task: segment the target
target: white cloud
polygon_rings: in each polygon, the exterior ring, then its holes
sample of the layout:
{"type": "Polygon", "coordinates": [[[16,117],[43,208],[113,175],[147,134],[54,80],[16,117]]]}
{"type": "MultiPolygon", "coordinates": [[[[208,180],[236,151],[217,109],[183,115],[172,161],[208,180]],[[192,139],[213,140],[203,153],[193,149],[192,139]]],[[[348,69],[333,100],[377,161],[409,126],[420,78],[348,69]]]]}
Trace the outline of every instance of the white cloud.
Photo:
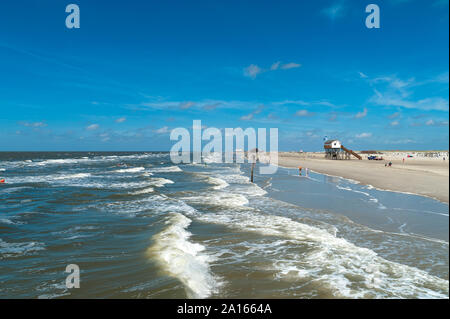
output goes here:
{"type": "Polygon", "coordinates": [[[254,117],[254,115],[260,114],[264,108],[264,105],[259,105],[256,109],[249,114],[245,115],[240,117],[241,120],[246,120],[244,121],[252,120],[254,117]]]}
{"type": "Polygon", "coordinates": [[[24,126],[27,127],[32,127],[36,128],[41,127],[45,127],[48,125],[44,122],[30,122],[24,121],[26,122],[19,122],[19,124],[24,126]]]}
{"type": "Polygon", "coordinates": [[[183,109],[188,109],[195,105],[195,103],[190,101],[186,102],[180,103],[180,108],[183,109]]]}
{"type": "Polygon", "coordinates": [[[160,134],[164,134],[169,132],[169,127],[167,126],[165,126],[160,128],[154,131],[157,133],[160,134]]]}
{"type": "Polygon", "coordinates": [[[258,66],[259,65],[252,64],[244,69],[244,76],[254,79],[260,74],[271,71],[281,70],[285,70],[302,67],[301,66],[301,64],[293,62],[282,64],[279,60],[271,65],[269,69],[264,69],[258,66]]]}
{"type": "Polygon", "coordinates": [[[300,117],[304,117],[312,115],[310,112],[304,109],[302,110],[298,110],[295,114],[295,115],[300,117]]]}
{"type": "Polygon", "coordinates": [[[390,124],[390,126],[394,127],[399,125],[400,124],[399,121],[392,121],[390,124]]]}
{"type": "Polygon", "coordinates": [[[107,133],[103,133],[98,136],[101,137],[101,141],[105,142],[109,140],[110,140],[109,134],[107,133]]]}
{"type": "Polygon", "coordinates": [[[279,67],[281,62],[280,61],[276,61],[278,62],[273,63],[270,69],[271,70],[277,70],[279,67]]]}
{"type": "Polygon", "coordinates": [[[207,111],[214,110],[222,103],[218,102],[213,103],[207,104],[202,107],[203,110],[209,110],[207,111]]]}
{"type": "Polygon", "coordinates": [[[449,124],[449,122],[444,120],[445,121],[436,121],[431,119],[429,120],[425,123],[428,126],[448,126],[449,124]]]}
{"type": "Polygon", "coordinates": [[[263,72],[263,71],[259,66],[252,64],[251,65],[245,68],[244,71],[244,75],[253,79],[255,79],[257,75],[263,72]]]}
{"type": "Polygon", "coordinates": [[[415,101],[411,100],[404,99],[398,96],[391,94],[387,94],[381,95],[382,94],[372,97],[371,101],[379,105],[394,106],[405,107],[403,108],[414,109],[427,110],[449,111],[449,100],[439,97],[427,98],[415,101]]]}
{"type": "Polygon", "coordinates": [[[271,103],[274,105],[278,105],[293,104],[301,105],[305,106],[310,105],[310,103],[302,100],[283,100],[285,101],[271,103]]]}
{"type": "Polygon", "coordinates": [[[295,68],[297,68],[301,66],[301,64],[296,63],[292,62],[290,63],[289,63],[281,65],[281,69],[285,70],[295,68]]]}
{"type": "Polygon", "coordinates": [[[379,89],[374,89],[375,95],[371,97],[370,102],[378,105],[389,106],[396,106],[411,109],[449,111],[449,103],[448,98],[440,97],[428,97],[420,99],[413,99],[414,92],[413,88],[428,85],[432,83],[448,84],[448,72],[445,72],[435,77],[421,81],[416,81],[415,78],[410,78],[406,80],[399,79],[395,76],[390,76],[378,77],[370,81],[371,85],[384,85],[384,91],[382,94],[379,89]]]}
{"type": "Polygon", "coordinates": [[[245,115],[240,117],[240,120],[246,120],[244,121],[252,120],[254,118],[254,114],[253,113],[249,113],[251,114],[245,115]]]}
{"type": "Polygon", "coordinates": [[[122,123],[126,121],[126,117],[122,117],[117,119],[116,118],[115,122],[120,123],[122,123]]]}
{"type": "Polygon", "coordinates": [[[327,101],[320,101],[316,102],[313,102],[316,104],[325,106],[334,107],[335,107],[335,105],[327,101]]]}
{"type": "Polygon", "coordinates": [[[449,82],[449,72],[445,72],[441,74],[440,74],[430,81],[433,82],[444,83],[448,84],[449,82]]]}
{"type": "Polygon", "coordinates": [[[400,116],[401,114],[400,112],[396,112],[388,116],[389,119],[394,119],[400,116]]]}
{"type": "Polygon", "coordinates": [[[87,125],[86,130],[92,131],[93,130],[95,130],[99,128],[99,125],[97,124],[92,124],[88,126],[87,125]]]}
{"type": "Polygon", "coordinates": [[[368,78],[368,76],[362,72],[358,72],[358,74],[359,74],[361,78],[368,78]]]}
{"type": "Polygon", "coordinates": [[[364,108],[363,112],[358,112],[355,116],[355,118],[359,119],[362,118],[366,117],[368,112],[367,108],[364,108]]]}
{"type": "Polygon", "coordinates": [[[360,133],[362,134],[357,134],[355,137],[359,139],[366,138],[368,138],[372,136],[372,133],[360,133]]]}

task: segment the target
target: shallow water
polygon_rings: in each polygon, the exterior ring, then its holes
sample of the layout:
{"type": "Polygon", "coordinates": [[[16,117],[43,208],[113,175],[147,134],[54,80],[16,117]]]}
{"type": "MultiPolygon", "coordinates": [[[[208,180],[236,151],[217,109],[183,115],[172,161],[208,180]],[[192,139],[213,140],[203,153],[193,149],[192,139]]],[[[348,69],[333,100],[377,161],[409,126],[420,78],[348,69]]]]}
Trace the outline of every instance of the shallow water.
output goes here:
{"type": "Polygon", "coordinates": [[[172,164],[167,153],[92,153],[0,153],[0,173],[8,182],[0,187],[0,297],[41,298],[277,298],[448,298],[448,205],[424,197],[376,190],[344,179],[311,173],[309,178],[298,177],[295,170],[280,168],[275,175],[255,175],[255,185],[249,182],[247,164],[172,164]],[[68,290],[65,286],[67,264],[77,264],[81,270],[81,288],[68,290]]]}

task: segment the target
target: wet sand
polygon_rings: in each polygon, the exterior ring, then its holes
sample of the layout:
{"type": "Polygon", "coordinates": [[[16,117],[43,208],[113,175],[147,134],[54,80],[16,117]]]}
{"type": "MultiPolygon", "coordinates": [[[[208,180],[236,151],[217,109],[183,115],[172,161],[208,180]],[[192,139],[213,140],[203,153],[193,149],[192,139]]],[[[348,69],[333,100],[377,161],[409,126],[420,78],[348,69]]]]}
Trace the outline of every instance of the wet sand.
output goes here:
{"type": "Polygon", "coordinates": [[[401,160],[392,160],[392,167],[385,167],[385,163],[390,160],[380,161],[358,160],[357,159],[347,160],[329,160],[323,158],[323,154],[311,153],[306,154],[294,153],[279,153],[278,165],[285,167],[291,167],[295,168],[301,166],[323,174],[332,175],[354,180],[366,185],[370,185],[380,189],[421,195],[431,197],[448,204],[449,202],[449,167],[448,160],[428,159],[406,159],[404,164],[401,160]]]}

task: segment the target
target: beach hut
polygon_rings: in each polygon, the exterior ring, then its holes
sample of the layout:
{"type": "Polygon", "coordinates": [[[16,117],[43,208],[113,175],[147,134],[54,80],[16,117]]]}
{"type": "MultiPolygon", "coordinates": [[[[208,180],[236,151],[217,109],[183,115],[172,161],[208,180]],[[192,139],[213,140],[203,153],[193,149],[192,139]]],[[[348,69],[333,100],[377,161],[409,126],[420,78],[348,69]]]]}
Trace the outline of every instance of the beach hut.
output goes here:
{"type": "Polygon", "coordinates": [[[327,140],[324,142],[325,158],[332,159],[341,159],[342,157],[341,146],[341,142],[338,140],[327,140]]]}
{"type": "Polygon", "coordinates": [[[325,158],[332,159],[350,159],[351,154],[360,160],[363,158],[362,157],[353,151],[348,149],[342,145],[340,141],[338,140],[327,140],[324,142],[325,158]]]}

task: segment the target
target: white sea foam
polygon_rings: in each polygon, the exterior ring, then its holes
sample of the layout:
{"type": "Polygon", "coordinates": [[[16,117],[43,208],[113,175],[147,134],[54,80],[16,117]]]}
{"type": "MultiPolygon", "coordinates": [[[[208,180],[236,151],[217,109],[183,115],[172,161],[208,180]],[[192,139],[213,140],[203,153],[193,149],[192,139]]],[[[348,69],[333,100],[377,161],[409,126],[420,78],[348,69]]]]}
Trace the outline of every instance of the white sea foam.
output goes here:
{"type": "Polygon", "coordinates": [[[133,192],[129,193],[132,195],[139,195],[146,194],[154,192],[154,188],[150,187],[146,187],[146,188],[133,192]]]}
{"type": "Polygon", "coordinates": [[[154,174],[150,172],[143,172],[145,173],[141,174],[141,176],[148,177],[148,176],[152,176],[154,174]]]}
{"type": "Polygon", "coordinates": [[[250,182],[250,178],[246,176],[239,174],[219,174],[215,176],[224,180],[229,183],[242,184],[247,184],[250,182]]]}
{"type": "Polygon", "coordinates": [[[353,189],[347,186],[343,186],[337,185],[336,186],[338,189],[352,192],[361,194],[367,197],[368,197],[370,202],[377,203],[379,209],[386,209],[386,208],[383,204],[379,203],[379,200],[370,194],[366,192],[353,189]]]}
{"type": "Polygon", "coordinates": [[[143,167],[131,167],[133,168],[129,168],[121,169],[113,171],[115,173],[133,173],[140,172],[146,169],[143,167]]]}
{"type": "Polygon", "coordinates": [[[358,247],[342,238],[338,238],[326,230],[300,223],[290,218],[272,215],[266,215],[250,209],[236,211],[230,210],[220,213],[198,214],[197,218],[205,222],[222,224],[245,231],[257,232],[267,236],[274,236],[288,238],[296,241],[299,246],[306,245],[305,253],[300,252],[294,256],[283,256],[280,261],[273,264],[274,270],[278,272],[279,280],[294,280],[290,277],[286,278],[287,273],[292,274],[292,270],[296,268],[295,277],[299,280],[314,281],[321,286],[326,287],[337,297],[364,298],[362,297],[383,298],[448,298],[448,281],[431,275],[422,270],[383,259],[370,249],[358,247]]]}
{"type": "Polygon", "coordinates": [[[268,193],[266,191],[257,185],[256,184],[248,183],[250,184],[234,186],[233,190],[234,192],[245,195],[247,197],[258,196],[262,196],[268,193]]]}
{"type": "Polygon", "coordinates": [[[0,223],[12,225],[19,225],[24,224],[24,222],[12,221],[18,216],[12,216],[14,217],[6,218],[2,218],[0,219],[0,223]]]}
{"type": "Polygon", "coordinates": [[[167,221],[167,227],[161,232],[153,236],[154,244],[148,250],[149,255],[157,260],[160,264],[162,269],[178,279],[184,284],[189,298],[206,298],[217,292],[220,284],[217,278],[211,273],[209,264],[214,259],[205,253],[205,247],[198,243],[194,243],[189,240],[192,234],[187,229],[192,220],[179,213],[172,213],[167,221]]]}
{"type": "Polygon", "coordinates": [[[89,173],[79,173],[75,174],[62,174],[57,176],[51,177],[49,177],[55,179],[53,180],[71,179],[77,179],[90,177],[92,175],[89,173]]]}
{"type": "Polygon", "coordinates": [[[25,189],[32,188],[27,186],[23,186],[21,187],[13,187],[2,189],[0,190],[0,194],[8,194],[12,193],[25,189]]]}
{"type": "Polygon", "coordinates": [[[249,202],[247,198],[243,195],[239,194],[224,192],[212,192],[204,194],[200,196],[192,196],[180,198],[190,203],[202,204],[217,205],[231,207],[240,207],[248,204],[249,202]]]}
{"type": "Polygon", "coordinates": [[[95,209],[121,215],[126,215],[129,217],[144,216],[149,215],[153,216],[166,214],[169,212],[186,212],[191,211],[194,213],[196,210],[180,201],[176,201],[170,200],[167,196],[160,194],[161,195],[152,194],[138,200],[110,202],[106,203],[93,204],[78,210],[95,209]]]}
{"type": "Polygon", "coordinates": [[[206,163],[222,163],[222,153],[216,152],[212,152],[214,153],[210,153],[207,155],[203,155],[202,158],[203,162],[206,163]]]}
{"type": "Polygon", "coordinates": [[[152,178],[148,183],[153,186],[158,187],[162,187],[166,184],[173,184],[174,182],[172,180],[164,178],[152,178]]]}
{"type": "Polygon", "coordinates": [[[0,259],[20,256],[38,251],[45,249],[43,244],[38,242],[31,242],[13,243],[9,243],[4,241],[0,238],[0,259]]]}
{"type": "Polygon", "coordinates": [[[66,183],[67,180],[74,180],[78,181],[81,179],[87,178],[92,175],[89,173],[77,173],[73,174],[55,174],[51,175],[23,176],[11,177],[6,181],[10,184],[27,183],[44,183],[55,182],[62,183],[60,182],[66,183]]]}
{"type": "Polygon", "coordinates": [[[33,164],[39,166],[52,165],[71,164],[78,163],[82,159],[48,159],[50,160],[46,160],[38,162],[30,162],[33,164]]]}
{"type": "Polygon", "coordinates": [[[214,185],[216,185],[212,188],[217,190],[225,188],[230,185],[226,182],[226,181],[220,178],[214,177],[212,177],[208,176],[208,183],[210,183],[214,185]]]}
{"type": "Polygon", "coordinates": [[[183,170],[177,166],[169,166],[167,167],[160,167],[152,168],[151,171],[154,172],[159,172],[157,173],[164,172],[180,172],[183,170]]]}
{"type": "Polygon", "coordinates": [[[0,218],[0,223],[7,224],[15,224],[14,222],[9,219],[3,218],[1,220],[0,218]]]}

